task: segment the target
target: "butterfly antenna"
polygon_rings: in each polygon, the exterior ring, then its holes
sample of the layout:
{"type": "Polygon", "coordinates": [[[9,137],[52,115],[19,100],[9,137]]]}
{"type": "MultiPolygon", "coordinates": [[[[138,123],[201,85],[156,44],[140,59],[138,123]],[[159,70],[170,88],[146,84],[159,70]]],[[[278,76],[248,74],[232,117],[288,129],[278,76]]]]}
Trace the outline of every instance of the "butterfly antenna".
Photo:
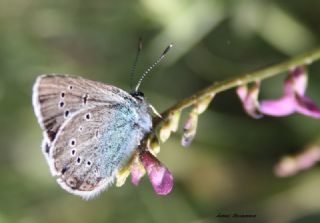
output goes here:
{"type": "Polygon", "coordinates": [[[171,44],[166,47],[166,48],[156,61],[142,74],[140,79],[137,84],[135,90],[135,92],[137,92],[143,80],[150,71],[152,70],[158,65],[168,52],[173,46],[173,44],[171,44]]]}
{"type": "Polygon", "coordinates": [[[139,37],[138,44],[137,52],[135,57],[133,65],[131,70],[130,77],[130,89],[133,90],[133,81],[136,70],[137,65],[140,55],[140,54],[142,50],[142,39],[143,38],[139,37]]]}

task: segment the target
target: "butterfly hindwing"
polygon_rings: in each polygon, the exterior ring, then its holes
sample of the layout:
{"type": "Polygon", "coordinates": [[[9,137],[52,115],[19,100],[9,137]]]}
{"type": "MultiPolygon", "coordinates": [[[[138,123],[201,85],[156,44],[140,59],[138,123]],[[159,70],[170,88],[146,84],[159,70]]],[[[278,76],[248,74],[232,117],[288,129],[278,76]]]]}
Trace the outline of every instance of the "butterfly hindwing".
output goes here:
{"type": "Polygon", "coordinates": [[[122,104],[108,104],[110,105],[98,106],[90,109],[82,110],[74,115],[71,119],[61,126],[61,128],[49,154],[51,171],[54,175],[58,175],[58,181],[62,187],[72,193],[77,194],[86,198],[96,194],[103,189],[108,186],[109,183],[113,181],[115,171],[131,156],[134,150],[143,136],[140,127],[135,125],[137,118],[134,111],[130,108],[122,104]]]}

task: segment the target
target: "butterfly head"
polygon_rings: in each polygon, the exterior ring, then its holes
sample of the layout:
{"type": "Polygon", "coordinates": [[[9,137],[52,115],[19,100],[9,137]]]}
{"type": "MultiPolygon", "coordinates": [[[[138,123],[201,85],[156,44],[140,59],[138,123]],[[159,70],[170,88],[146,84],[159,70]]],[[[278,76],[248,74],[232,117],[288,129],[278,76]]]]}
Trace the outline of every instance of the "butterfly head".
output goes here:
{"type": "Polygon", "coordinates": [[[137,99],[142,101],[143,99],[144,101],[144,93],[140,91],[132,91],[134,92],[130,93],[131,96],[137,99]]]}

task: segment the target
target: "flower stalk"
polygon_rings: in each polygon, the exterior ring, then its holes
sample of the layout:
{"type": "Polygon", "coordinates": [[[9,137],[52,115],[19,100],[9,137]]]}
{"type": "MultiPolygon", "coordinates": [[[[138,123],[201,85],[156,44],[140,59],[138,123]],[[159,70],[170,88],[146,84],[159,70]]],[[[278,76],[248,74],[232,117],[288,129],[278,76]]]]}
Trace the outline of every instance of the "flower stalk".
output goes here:
{"type": "Polygon", "coordinates": [[[220,92],[234,88],[238,86],[265,79],[281,74],[283,72],[289,71],[295,67],[303,65],[309,65],[315,61],[320,59],[320,48],[313,50],[289,59],[283,62],[260,69],[256,71],[245,73],[241,75],[232,78],[224,81],[215,82],[207,87],[182,100],[171,107],[165,111],[161,115],[162,119],[156,117],[154,120],[154,127],[156,128],[162,121],[166,120],[169,114],[176,111],[182,110],[193,105],[198,101],[204,98],[209,95],[214,95],[220,92]]]}

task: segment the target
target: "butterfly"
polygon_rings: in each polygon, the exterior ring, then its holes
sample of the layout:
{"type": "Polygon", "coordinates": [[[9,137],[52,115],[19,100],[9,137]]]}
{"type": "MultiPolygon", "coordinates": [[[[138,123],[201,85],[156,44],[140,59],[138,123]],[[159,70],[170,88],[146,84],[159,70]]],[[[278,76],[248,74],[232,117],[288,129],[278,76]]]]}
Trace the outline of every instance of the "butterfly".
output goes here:
{"type": "Polygon", "coordinates": [[[137,148],[145,135],[152,131],[152,118],[149,104],[145,99],[143,93],[138,90],[143,78],[163,57],[168,50],[171,44],[159,58],[142,76],[135,90],[129,93],[114,86],[78,77],[58,74],[41,75],[37,78],[33,87],[32,103],[35,115],[43,132],[42,150],[50,169],[52,175],[57,177],[57,181],[62,188],[71,193],[87,199],[92,198],[108,187],[112,183],[119,168],[126,164],[137,148]]]}

